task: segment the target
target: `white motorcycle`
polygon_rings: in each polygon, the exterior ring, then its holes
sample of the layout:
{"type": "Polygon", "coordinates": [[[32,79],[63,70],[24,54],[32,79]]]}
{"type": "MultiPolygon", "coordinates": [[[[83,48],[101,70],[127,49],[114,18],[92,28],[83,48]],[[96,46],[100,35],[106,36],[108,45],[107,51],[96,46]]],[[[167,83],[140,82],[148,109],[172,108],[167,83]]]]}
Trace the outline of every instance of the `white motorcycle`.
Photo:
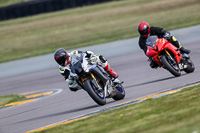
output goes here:
{"type": "Polygon", "coordinates": [[[112,98],[115,100],[120,100],[124,98],[125,96],[125,91],[122,85],[123,81],[122,83],[119,79],[115,79],[114,82],[112,79],[106,71],[100,66],[96,64],[92,64],[90,60],[85,58],[85,55],[84,55],[80,57],[74,56],[72,60],[71,67],[70,76],[75,79],[78,84],[78,89],[84,89],[97,104],[101,105],[105,105],[106,103],[106,98],[112,98]]]}

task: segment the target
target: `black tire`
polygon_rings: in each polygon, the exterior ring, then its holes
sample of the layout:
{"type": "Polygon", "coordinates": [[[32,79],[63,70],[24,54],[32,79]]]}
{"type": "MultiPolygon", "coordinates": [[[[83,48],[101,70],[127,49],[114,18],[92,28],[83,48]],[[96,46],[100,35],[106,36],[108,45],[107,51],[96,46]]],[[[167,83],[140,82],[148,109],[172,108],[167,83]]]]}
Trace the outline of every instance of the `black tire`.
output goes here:
{"type": "Polygon", "coordinates": [[[177,77],[179,77],[181,74],[181,72],[177,64],[176,68],[177,66],[177,69],[175,69],[168,61],[166,57],[167,56],[161,56],[161,61],[165,68],[172,74],[177,77]]]}
{"type": "Polygon", "coordinates": [[[85,89],[93,100],[98,104],[101,105],[101,106],[106,104],[106,100],[105,95],[103,90],[102,94],[101,92],[97,92],[95,88],[93,87],[92,83],[88,78],[84,83],[85,89]]]}
{"type": "Polygon", "coordinates": [[[185,65],[188,65],[187,68],[186,68],[183,70],[187,73],[192,73],[195,69],[195,67],[193,63],[190,59],[187,59],[187,64],[185,65]]]}
{"type": "Polygon", "coordinates": [[[113,97],[112,97],[115,101],[124,99],[125,95],[125,91],[123,86],[122,86],[120,83],[118,87],[116,87],[116,91],[117,91],[115,96],[113,97]]]}

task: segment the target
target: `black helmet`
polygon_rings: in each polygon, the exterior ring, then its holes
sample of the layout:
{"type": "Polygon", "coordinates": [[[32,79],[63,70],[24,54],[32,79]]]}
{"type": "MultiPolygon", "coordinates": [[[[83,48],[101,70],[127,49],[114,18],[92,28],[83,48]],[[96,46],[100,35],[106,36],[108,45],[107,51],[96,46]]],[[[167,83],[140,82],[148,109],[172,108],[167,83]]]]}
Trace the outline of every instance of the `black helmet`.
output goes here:
{"type": "Polygon", "coordinates": [[[54,54],[54,58],[57,63],[62,66],[65,66],[66,62],[68,65],[69,61],[69,56],[66,50],[62,48],[61,48],[57,50],[56,51],[54,54]]]}

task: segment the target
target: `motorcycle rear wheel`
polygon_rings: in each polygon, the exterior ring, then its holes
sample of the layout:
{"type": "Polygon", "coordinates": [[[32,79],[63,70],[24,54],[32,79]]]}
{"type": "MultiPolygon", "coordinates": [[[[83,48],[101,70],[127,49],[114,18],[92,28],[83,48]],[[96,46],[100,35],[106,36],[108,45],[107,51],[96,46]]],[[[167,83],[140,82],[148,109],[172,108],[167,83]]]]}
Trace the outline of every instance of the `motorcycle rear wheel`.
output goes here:
{"type": "Polygon", "coordinates": [[[179,77],[181,74],[181,72],[178,66],[178,63],[176,67],[178,68],[176,70],[173,65],[169,63],[169,62],[166,56],[161,56],[161,61],[165,68],[172,74],[177,77],[179,77]]]}
{"type": "Polygon", "coordinates": [[[125,91],[123,86],[120,84],[119,84],[117,88],[116,86],[116,91],[117,91],[115,96],[113,97],[112,97],[115,101],[124,99],[125,95],[125,91]]]}
{"type": "Polygon", "coordinates": [[[187,64],[187,68],[186,68],[183,70],[187,73],[192,73],[195,69],[195,67],[192,61],[190,60],[192,59],[188,59],[186,60],[187,62],[186,66],[187,64]]]}

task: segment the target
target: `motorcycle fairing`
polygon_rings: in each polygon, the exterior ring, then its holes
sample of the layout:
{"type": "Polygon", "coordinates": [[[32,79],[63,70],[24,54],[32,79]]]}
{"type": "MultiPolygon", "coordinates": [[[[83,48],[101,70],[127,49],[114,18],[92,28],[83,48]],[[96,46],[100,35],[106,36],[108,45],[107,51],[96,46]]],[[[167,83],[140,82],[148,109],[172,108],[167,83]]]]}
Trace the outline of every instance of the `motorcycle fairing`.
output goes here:
{"type": "Polygon", "coordinates": [[[99,69],[101,68],[98,66],[93,67],[95,66],[92,67],[88,70],[91,70],[89,71],[95,74],[96,75],[97,75],[103,80],[104,84],[109,80],[102,72],[103,71],[99,69]]]}
{"type": "Polygon", "coordinates": [[[153,60],[160,66],[162,66],[162,63],[160,61],[160,54],[159,56],[160,52],[158,51],[163,51],[164,49],[168,49],[167,50],[172,52],[176,58],[177,63],[179,63],[182,57],[181,58],[181,54],[179,50],[177,49],[179,48],[177,48],[168,41],[166,39],[162,38],[160,39],[154,36],[151,37],[147,39],[150,39],[148,40],[147,41],[147,46],[150,46],[147,49],[146,55],[150,57],[152,57],[153,60]]]}
{"type": "Polygon", "coordinates": [[[176,58],[177,63],[179,63],[182,57],[180,51],[177,49],[179,48],[177,48],[169,42],[166,40],[167,41],[165,45],[165,48],[173,53],[173,54],[176,58]]]}
{"type": "Polygon", "coordinates": [[[158,52],[157,48],[156,43],[158,37],[156,36],[151,36],[147,38],[146,44],[148,47],[147,48],[146,55],[150,57],[151,57],[155,56],[158,52]]]}

